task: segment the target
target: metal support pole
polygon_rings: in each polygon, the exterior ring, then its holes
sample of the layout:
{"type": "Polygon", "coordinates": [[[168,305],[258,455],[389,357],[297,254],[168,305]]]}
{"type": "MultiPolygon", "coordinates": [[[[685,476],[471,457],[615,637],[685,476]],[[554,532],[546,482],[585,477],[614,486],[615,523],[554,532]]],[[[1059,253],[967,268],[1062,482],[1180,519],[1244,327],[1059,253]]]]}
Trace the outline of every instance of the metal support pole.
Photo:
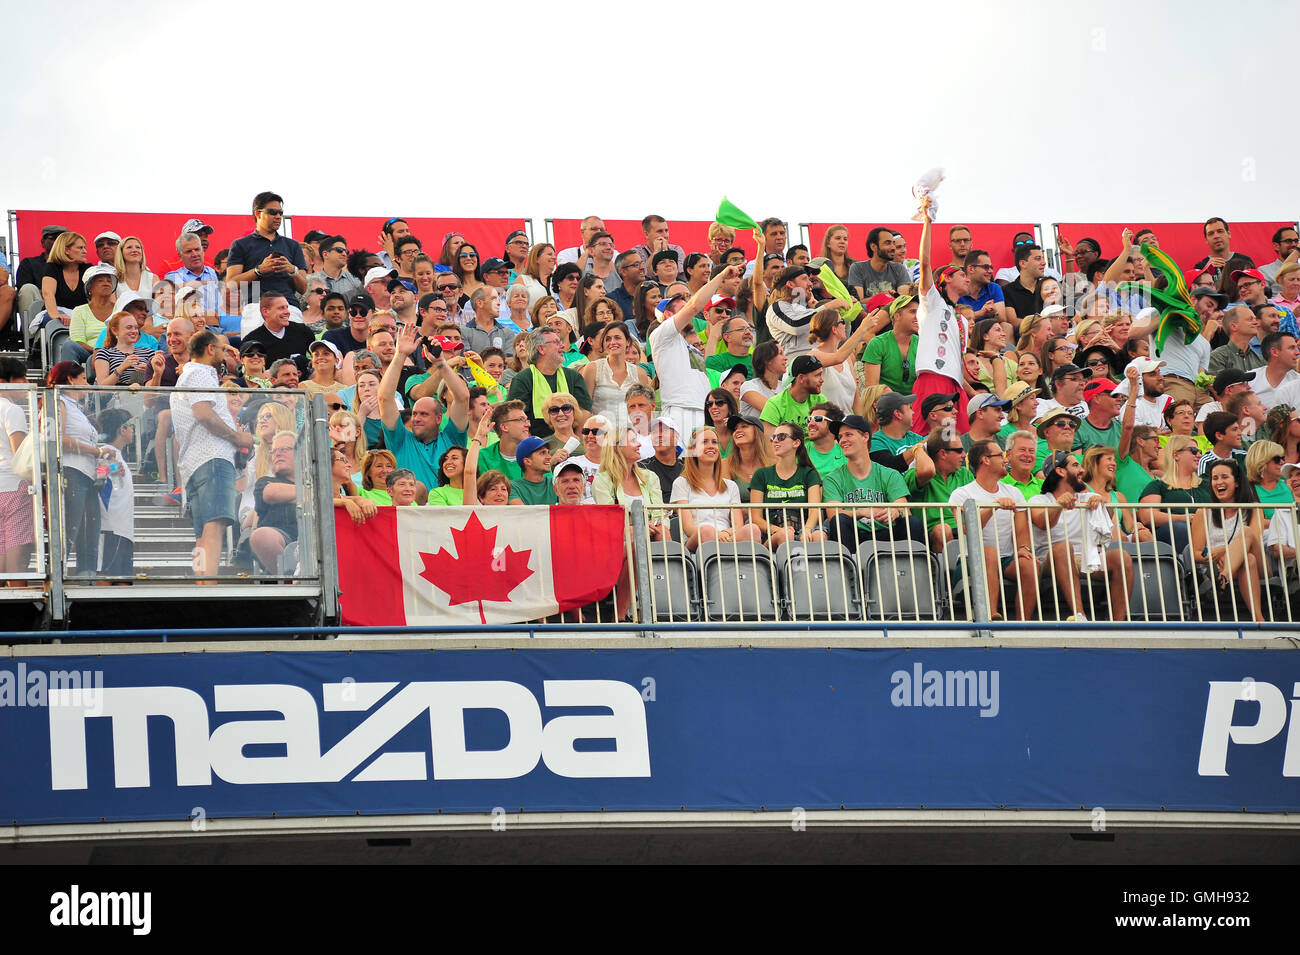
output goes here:
{"type": "Polygon", "coordinates": [[[647,624],[654,622],[650,617],[651,612],[649,566],[649,543],[644,506],[642,500],[632,500],[629,506],[633,533],[634,555],[633,569],[636,579],[637,600],[639,608],[640,623],[647,624]]]}
{"type": "Polygon", "coordinates": [[[319,615],[323,623],[336,623],[338,619],[338,575],[334,520],[332,465],[331,446],[328,431],[328,414],[322,393],[312,397],[312,439],[310,443],[311,461],[315,469],[316,513],[315,530],[318,555],[318,570],[320,577],[321,599],[319,615]]]}
{"type": "Polygon", "coordinates": [[[988,593],[983,551],[983,531],[976,502],[968,499],[962,505],[962,516],[965,538],[967,569],[969,585],[968,592],[973,619],[980,627],[977,636],[992,636],[985,625],[990,622],[991,617],[989,608],[988,593]]]}
{"type": "Polygon", "coordinates": [[[64,591],[64,579],[65,568],[62,483],[61,470],[58,465],[59,437],[57,407],[59,399],[57,389],[48,389],[46,395],[40,423],[42,438],[40,445],[44,458],[38,465],[42,470],[47,490],[48,545],[50,558],[49,571],[49,614],[52,625],[61,625],[67,618],[64,591]]]}

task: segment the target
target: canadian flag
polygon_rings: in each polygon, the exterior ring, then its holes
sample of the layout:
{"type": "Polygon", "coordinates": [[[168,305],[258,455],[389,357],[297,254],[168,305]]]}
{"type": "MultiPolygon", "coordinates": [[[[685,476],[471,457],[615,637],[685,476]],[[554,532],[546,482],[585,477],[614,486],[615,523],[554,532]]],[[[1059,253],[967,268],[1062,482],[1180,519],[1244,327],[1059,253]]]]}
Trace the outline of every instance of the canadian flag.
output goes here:
{"type": "Polygon", "coordinates": [[[589,604],[608,595],[620,575],[624,560],[624,510],[617,506],[576,506],[420,507],[379,507],[377,515],[359,526],[340,508],[335,511],[342,623],[356,626],[485,624],[526,622],[589,604]]]}

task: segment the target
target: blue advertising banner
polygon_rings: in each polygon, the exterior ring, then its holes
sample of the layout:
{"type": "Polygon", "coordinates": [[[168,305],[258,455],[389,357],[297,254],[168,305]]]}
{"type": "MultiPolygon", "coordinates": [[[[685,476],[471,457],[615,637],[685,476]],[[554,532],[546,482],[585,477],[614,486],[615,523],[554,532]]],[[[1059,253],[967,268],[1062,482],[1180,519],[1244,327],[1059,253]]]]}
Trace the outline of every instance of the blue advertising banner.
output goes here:
{"type": "Polygon", "coordinates": [[[1074,649],[731,649],[389,651],[173,654],[29,658],[0,664],[0,819],[18,824],[185,819],[199,806],[209,818],[457,812],[586,811],[921,808],[1174,810],[1275,812],[1300,810],[1299,655],[1294,651],[1074,649]]]}

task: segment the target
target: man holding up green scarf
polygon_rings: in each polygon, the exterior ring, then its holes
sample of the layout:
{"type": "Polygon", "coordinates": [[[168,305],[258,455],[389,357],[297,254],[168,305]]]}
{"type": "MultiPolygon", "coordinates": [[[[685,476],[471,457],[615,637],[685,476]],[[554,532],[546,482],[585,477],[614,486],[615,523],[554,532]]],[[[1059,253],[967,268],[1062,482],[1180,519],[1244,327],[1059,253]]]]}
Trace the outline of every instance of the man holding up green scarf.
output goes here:
{"type": "Polygon", "coordinates": [[[564,347],[558,334],[550,329],[543,328],[533,332],[530,338],[532,353],[530,365],[513,379],[508,396],[511,401],[522,401],[529,416],[532,436],[548,437],[554,433],[543,410],[543,403],[552,393],[567,392],[577,398],[583,412],[576,415],[575,427],[580,426],[591,406],[592,402],[579,369],[563,367],[564,347]]]}

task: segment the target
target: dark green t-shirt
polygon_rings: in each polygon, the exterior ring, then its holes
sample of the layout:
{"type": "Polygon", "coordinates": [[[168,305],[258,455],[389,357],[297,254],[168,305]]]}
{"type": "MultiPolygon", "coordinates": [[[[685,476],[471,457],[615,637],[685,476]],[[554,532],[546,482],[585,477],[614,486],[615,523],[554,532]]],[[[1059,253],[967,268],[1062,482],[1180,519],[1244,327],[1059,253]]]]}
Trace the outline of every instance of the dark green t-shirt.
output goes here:
{"type": "Polygon", "coordinates": [[[542,482],[533,482],[523,479],[516,480],[511,482],[510,500],[521,500],[524,505],[550,505],[559,503],[552,486],[552,478],[551,474],[546,474],[542,482]]]}
{"type": "Polygon", "coordinates": [[[880,366],[879,382],[888,386],[893,391],[900,394],[909,394],[917,376],[916,359],[919,338],[916,334],[911,337],[907,356],[905,361],[894,335],[887,329],[874,337],[867,345],[862,359],[865,364],[876,364],[880,366]]]}

